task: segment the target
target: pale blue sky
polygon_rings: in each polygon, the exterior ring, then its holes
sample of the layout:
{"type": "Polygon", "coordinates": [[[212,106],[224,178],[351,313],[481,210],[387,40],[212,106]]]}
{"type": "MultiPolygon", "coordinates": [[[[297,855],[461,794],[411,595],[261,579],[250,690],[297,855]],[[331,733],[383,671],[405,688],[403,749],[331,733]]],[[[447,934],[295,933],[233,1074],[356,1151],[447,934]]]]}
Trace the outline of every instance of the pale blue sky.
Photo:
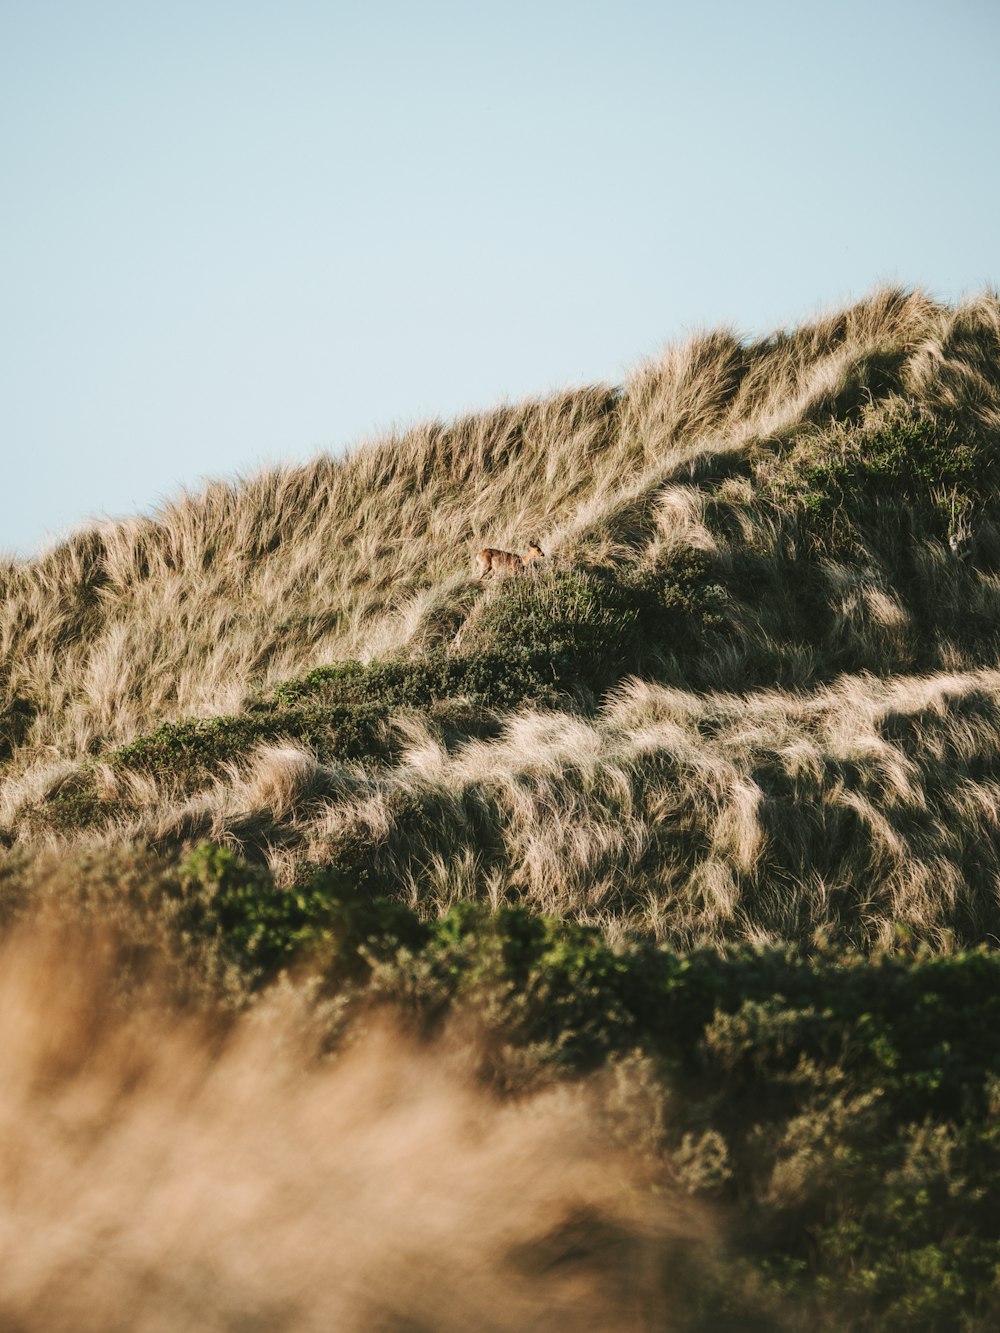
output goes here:
{"type": "Polygon", "coordinates": [[[298,0],[0,0],[0,435],[4,457],[0,551],[28,553],[86,518],[148,510],[184,485],[345,446],[380,429],[595,379],[617,380],[629,365],[695,327],[727,323],[748,334],[791,323],[890,279],[950,298],[1000,282],[1000,3],[996,0],[876,0],[668,3],[542,0],[494,3],[298,0]]]}

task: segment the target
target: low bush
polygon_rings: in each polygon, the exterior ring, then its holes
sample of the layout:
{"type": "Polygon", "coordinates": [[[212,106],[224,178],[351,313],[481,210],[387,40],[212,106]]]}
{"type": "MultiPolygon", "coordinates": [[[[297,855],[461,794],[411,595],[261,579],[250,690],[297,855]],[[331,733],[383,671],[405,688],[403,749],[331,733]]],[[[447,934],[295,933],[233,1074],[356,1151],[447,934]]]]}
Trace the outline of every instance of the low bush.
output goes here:
{"type": "Polygon", "coordinates": [[[369,756],[386,757],[389,752],[384,725],[388,710],[373,704],[353,703],[345,705],[282,710],[257,706],[241,716],[226,716],[163,724],[157,730],[111,752],[108,758],[113,768],[138,770],[157,775],[168,775],[187,785],[218,770],[221,765],[247,754],[260,744],[279,739],[295,740],[313,749],[321,760],[351,760],[369,756]]]}
{"type": "Polygon", "coordinates": [[[318,870],[289,890],[276,887],[267,869],[247,862],[226,848],[205,841],[193,849],[180,864],[178,874],[186,909],[185,928],[204,937],[243,972],[250,985],[272,979],[278,970],[306,956],[323,966],[337,985],[364,975],[374,962],[395,954],[404,944],[414,947],[422,943],[428,930],[406,907],[390,900],[365,896],[349,873],[336,866],[318,870]]]}
{"type": "MultiPolygon", "coordinates": [[[[351,1009],[389,1003],[421,1031],[434,1031],[450,1015],[468,1011],[489,1037],[477,1045],[480,1075],[508,1094],[604,1067],[645,1068],[646,1133],[670,1153],[685,1187],[732,1212],[731,1289],[755,1275],[757,1285],[823,1328],[985,1330],[1000,1313],[1000,1294],[994,1280],[1000,1256],[1000,956],[983,951],[946,957],[897,955],[871,959],[822,951],[809,957],[791,949],[679,955],[644,943],[612,947],[600,932],[511,908],[492,915],[484,906],[465,902],[429,925],[397,903],[368,898],[342,869],[318,870],[291,891],[276,890],[266,873],[222,849],[206,843],[191,854],[178,871],[187,928],[201,932],[258,986],[305,952],[351,1009]]],[[[702,1327],[718,1327],[726,1301],[725,1285],[703,1294],[702,1327]]]]}
{"type": "Polygon", "coordinates": [[[721,627],[728,593],[715,576],[708,556],[702,551],[687,550],[676,553],[665,566],[640,569],[583,568],[534,573],[529,577],[504,580],[473,621],[473,643],[487,647],[495,645],[523,646],[534,655],[551,662],[557,679],[567,687],[584,686],[596,691],[616,682],[624,674],[652,664],[661,650],[702,643],[705,630],[721,627]]]}
{"type": "Polygon", "coordinates": [[[438,922],[420,954],[401,954],[377,969],[370,984],[381,997],[420,1007],[435,1022],[457,1005],[471,1003],[492,1034],[482,1072],[505,1090],[618,1062],[652,1061],[654,1094],[642,1132],[661,1122],[662,1138],[688,1188],[733,1210],[731,1274],[718,1291],[705,1290],[699,1327],[720,1328],[730,1292],[748,1275],[808,1322],[835,1329],[987,1329],[1000,1315],[1000,1293],[994,1279],[1000,1263],[1000,958],[992,954],[864,960],[850,956],[745,951],[726,958],[709,951],[682,957],[637,944],[615,950],[596,932],[510,910],[495,916],[465,904],[438,922]]]}
{"type": "Polygon", "coordinates": [[[515,707],[527,700],[537,703],[556,702],[557,678],[551,661],[516,644],[511,652],[487,651],[481,653],[449,655],[441,649],[414,660],[374,661],[370,663],[342,662],[318,667],[300,679],[282,683],[274,693],[278,704],[295,705],[306,698],[318,706],[365,706],[381,709],[386,716],[392,711],[410,708],[427,709],[448,699],[462,699],[475,706],[498,709],[515,707]]]}
{"type": "Polygon", "coordinates": [[[850,547],[856,543],[855,528],[889,527],[895,537],[903,523],[945,541],[983,503],[995,485],[996,470],[992,455],[969,437],[960,435],[954,423],[901,415],[881,427],[840,432],[826,456],[803,469],[797,482],[800,499],[813,524],[818,539],[827,547],[850,547]]]}
{"type": "Polygon", "coordinates": [[[597,685],[637,663],[640,647],[639,600],[634,591],[608,571],[570,569],[502,579],[469,618],[462,632],[463,651],[523,652],[549,666],[553,677],[567,688],[575,684],[597,685]]]}

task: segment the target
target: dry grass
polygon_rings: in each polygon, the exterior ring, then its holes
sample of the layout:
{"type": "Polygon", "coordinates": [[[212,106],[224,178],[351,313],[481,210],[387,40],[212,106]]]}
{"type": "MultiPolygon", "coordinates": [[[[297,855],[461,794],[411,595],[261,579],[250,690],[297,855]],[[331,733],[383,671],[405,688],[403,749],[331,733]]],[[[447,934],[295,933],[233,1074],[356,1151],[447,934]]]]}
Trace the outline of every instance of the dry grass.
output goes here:
{"type": "Polygon", "coordinates": [[[803,330],[747,345],[728,334],[699,335],[638,370],[621,389],[591,388],[417,429],[365,445],[346,458],[260,474],[238,485],[213,484],[162,508],[156,516],[90,527],[35,561],[0,568],[0,687],[6,700],[27,699],[36,713],[27,738],[31,754],[76,758],[94,746],[125,742],[155,720],[235,711],[252,691],[323,661],[411,649],[446,628],[450,612],[471,595],[472,555],[484,544],[516,549],[537,534],[546,550],[570,559],[631,555],[685,540],[686,526],[661,521],[678,509],[697,512],[704,479],[786,448],[822,421],[876,395],[887,404],[898,397],[930,410],[958,409],[997,429],[999,303],[987,296],[953,310],[916,295],[887,290],[803,330]]]}
{"type": "Polygon", "coordinates": [[[944,631],[928,640],[876,550],[812,563],[829,623],[809,640],[789,612],[801,533],[781,489],[850,427],[941,413],[984,440],[1000,437],[1000,300],[989,294],[952,310],[915,293],[886,290],[800,330],[747,345],[726,332],[697,336],[636,371],[620,389],[591,388],[414,430],[330,459],[185,496],[153,517],[92,527],[35,561],[0,569],[0,833],[10,842],[61,844],[67,835],[36,814],[88,757],[173,718],[237,712],[256,694],[327,660],[414,654],[476,624],[496,591],[475,584],[472,556],[484,544],[519,549],[536,534],[558,569],[585,561],[647,569],[691,548],[707,552],[732,583],[726,640],[660,677],[698,690],[633,684],[592,718],[556,713],[508,716],[500,739],[449,750],[428,717],[399,718],[406,751],[395,766],[326,765],[280,742],[191,796],[167,776],[93,768],[100,796],[121,812],[75,841],[107,843],[125,838],[170,845],[212,835],[264,856],[287,878],[295,861],[364,854],[387,886],[432,911],[465,895],[523,899],[542,909],[677,941],[798,937],[830,930],[860,942],[888,944],[900,928],[941,944],[997,935],[997,809],[1000,778],[995,625],[1000,623],[1000,566],[962,562],[941,541],[918,543],[902,555],[920,603],[938,608],[944,631]],[[903,675],[888,685],[862,673],[834,681],[839,661],[903,675]],[[982,626],[978,639],[961,638],[966,622],[982,626]]]}
{"type": "Polygon", "coordinates": [[[325,766],[293,746],[267,746],[193,797],[171,797],[169,787],[108,774],[110,799],[127,783],[138,812],[76,839],[82,845],[110,846],[127,840],[165,848],[209,837],[266,859],[286,883],[304,860],[360,864],[375,883],[433,914],[467,897],[523,901],[542,911],[620,931],[638,930],[680,947],[708,943],[832,939],[880,949],[917,938],[945,948],[1000,938],[1000,672],[982,671],[965,675],[899,678],[852,677],[813,692],[704,695],[633,681],[592,720],[556,711],[512,715],[498,739],[446,749],[431,724],[413,715],[406,722],[403,758],[392,767],[325,766]]]}
{"type": "MultiPolygon", "coordinates": [[[[606,1087],[563,1085],[504,1104],[482,1089],[468,1032],[428,1049],[388,1028],[355,1029],[335,1060],[319,1058],[311,985],[280,988],[254,1007],[208,944],[203,977],[178,954],[150,976],[140,970],[183,904],[156,901],[157,855],[210,836],[269,864],[285,885],[302,875],[302,861],[344,864],[431,915],[466,897],[507,902],[675,944],[829,940],[889,949],[923,940],[942,950],[1000,936],[1000,515],[978,511],[955,545],[927,533],[887,553],[866,536],[849,553],[812,549],[793,488],[817,461],[895,420],[944,420],[1000,455],[1000,299],[990,294],[950,309],[919,294],[886,290],[800,330],[747,344],[727,332],[699,335],[638,370],[619,388],[596,386],[375,440],[352,453],[183,496],[151,517],[90,527],[31,562],[0,565],[0,845],[0,1067],[0,1324],[24,1333],[76,1330],[665,1328],[685,1326],[685,1299],[712,1267],[712,1227],[674,1193],[659,1162],[613,1147],[606,1087]],[[327,661],[419,656],[426,648],[476,643],[499,592],[476,584],[473,557],[484,545],[519,550],[537,537],[558,572],[591,563],[638,576],[700,551],[727,588],[725,632],[681,652],[661,645],[652,680],[626,680],[596,708],[518,709],[459,744],[433,709],[399,714],[392,751],[359,763],[326,762],[272,729],[267,744],[189,780],[166,768],[124,766],[107,752],[169,720],[239,713],[264,692],[327,661]],[[9,929],[34,901],[72,901],[93,920],[119,920],[131,942],[126,959],[99,933],[9,929]],[[804,624],[795,578],[805,566],[822,587],[823,626],[804,624]],[[51,811],[86,781],[90,812],[60,824],[51,811]],[[67,852],[90,851],[94,884],[82,890],[67,852]]],[[[818,1117],[807,1149],[824,1191],[830,1136],[818,1117]]],[[[796,1157],[774,1188],[794,1195],[796,1157]]],[[[763,1303],[760,1327],[778,1327],[777,1305],[763,1303]]]]}
{"type": "Polygon", "coordinates": [[[475,1083],[468,1062],[468,1037],[423,1049],[385,1025],[368,1027],[333,1061],[317,1058],[309,996],[286,990],[238,1021],[219,1026],[177,1010],[148,977],[143,1002],[124,1005],[114,975],[121,962],[108,936],[79,934],[63,924],[7,937],[0,960],[0,1324],[23,1333],[267,1330],[667,1329],[674,1327],[671,1294],[709,1256],[713,1235],[701,1210],[673,1195],[663,1180],[653,1194],[648,1161],[609,1146],[600,1090],[565,1086],[513,1103],[500,1103],[475,1083]]]}

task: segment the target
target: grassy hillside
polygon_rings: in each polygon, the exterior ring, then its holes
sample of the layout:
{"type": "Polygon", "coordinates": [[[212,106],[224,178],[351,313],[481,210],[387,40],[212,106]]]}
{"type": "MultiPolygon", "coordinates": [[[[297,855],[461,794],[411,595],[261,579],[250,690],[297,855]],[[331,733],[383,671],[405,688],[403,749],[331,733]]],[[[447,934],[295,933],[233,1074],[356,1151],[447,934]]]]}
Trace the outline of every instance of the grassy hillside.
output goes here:
{"type": "MultiPolygon", "coordinates": [[[[543,1307],[579,1327],[988,1329],[1000,1318],[1000,1227],[992,1200],[1000,1058],[994,1009],[1000,908],[1000,300],[989,294],[954,308],[889,289],[807,327],[751,343],[717,332],[668,349],[618,387],[597,386],[376,440],[347,455],[186,496],[153,516],[91,527],[33,561],[0,567],[0,907],[23,1013],[34,1014],[44,982],[20,924],[42,914],[112,929],[116,979],[92,973],[58,934],[74,986],[131,1005],[150,993],[164,1013],[210,1012],[221,1037],[162,1034],[200,1087],[229,1041],[253,1048],[275,993],[296,997],[278,1046],[308,1034],[305,1069],[331,1059],[369,1087],[386,1065],[343,1062],[370,1039],[373,1010],[393,1012],[402,1060],[448,1071],[440,1105],[485,1118],[540,1096],[578,1099],[502,1131],[544,1152],[540,1122],[579,1146],[565,1162],[582,1204],[534,1202],[443,1276],[440,1249],[478,1226],[472,1197],[372,1314],[373,1248],[365,1250],[359,1289],[342,1307],[315,1302],[316,1326],[459,1327],[433,1293],[462,1290],[468,1321],[524,1328],[543,1307]],[[473,558],[482,545],[523,551],[537,539],[547,556],[518,578],[476,581],[473,558]],[[614,1184],[587,1176],[595,1136],[623,1144],[614,1184]],[[512,1263],[521,1277],[508,1315],[492,1301],[512,1263]]],[[[290,1072],[264,1094],[269,1116],[353,1094],[290,1072]]],[[[98,1022],[89,1040],[115,1078],[129,1085],[132,1037],[98,1022]]],[[[31,1281],[0,1289],[0,1313],[31,1329],[31,1281]]],[[[307,1327],[271,1268],[272,1327],[307,1327]]],[[[219,1328],[238,1303],[236,1269],[220,1258],[219,1328]]],[[[395,1157],[369,1141],[373,1189],[389,1189],[395,1157]]],[[[51,1055],[75,1088],[72,1021],[51,1055]]],[[[250,1131],[234,1176],[253,1175],[265,1129],[250,1131]]],[[[325,1202],[293,1172],[288,1178],[320,1220],[325,1202]]],[[[148,1262],[179,1282],[162,1236],[148,1262]]],[[[76,1286],[67,1281],[65,1327],[81,1327],[76,1286]]],[[[483,1167],[487,1197],[503,1191],[494,1161],[483,1167]]],[[[206,1123],[195,1117],[192,1151],[209,1152],[206,1123]]],[[[37,1083],[33,1050],[19,1048],[27,1086],[37,1083]]],[[[283,1237],[281,1218],[262,1207],[258,1225],[283,1237]]],[[[167,1126],[182,1114],[169,1096],[156,1113],[167,1126]]],[[[222,1214],[207,1244],[226,1254],[222,1214]]],[[[58,1136],[38,1157],[72,1154],[58,1136]]],[[[73,1116],[38,1093],[59,1125],[73,1116]]],[[[55,1281],[41,1251],[31,1273],[55,1281]]],[[[237,1115],[226,1101],[203,1116],[237,1115]]]]}
{"type": "Polygon", "coordinates": [[[915,294],[886,291],[814,326],[747,345],[726,334],[701,335],[638,370],[623,387],[584,390],[378,441],[348,456],[187,497],[155,517],[92,528],[31,563],[6,568],[0,617],[3,776],[0,833],[9,843],[140,841],[171,850],[211,835],[268,864],[286,885],[300,863],[363,862],[382,887],[433,910],[466,896],[490,896],[683,944],[714,939],[808,939],[819,929],[859,944],[887,943],[898,924],[926,939],[976,943],[998,933],[995,882],[1000,531],[1000,306],[989,296],[952,311],[915,294]],[[527,578],[478,584],[472,556],[482,544],[524,548],[537,535],[548,556],[527,578]]]}
{"type": "MultiPolygon", "coordinates": [[[[941,557],[941,540],[970,527],[986,560],[994,551],[989,498],[997,406],[997,303],[989,297],[949,311],[917,295],[884,292],[815,326],[746,346],[727,333],[698,336],[637,371],[621,388],[595,388],[412,431],[362,448],[347,458],[264,475],[237,487],[214,485],[163,509],[158,516],[90,528],[35,562],[3,569],[0,644],[5,706],[33,710],[29,741],[69,757],[128,740],[155,720],[234,712],[253,694],[325,661],[402,655],[449,641],[473,599],[471,554],[482,545],[523,546],[536,534],[561,563],[660,568],[679,552],[696,548],[719,562],[735,602],[729,617],[738,642],[724,657],[687,666],[687,674],[726,690],[746,685],[734,676],[748,657],[789,683],[855,667],[953,666],[982,658],[947,605],[956,600],[990,617],[989,581],[955,573],[941,557]],[[827,603],[828,619],[818,625],[793,615],[803,597],[827,603]],[[820,587],[788,570],[804,556],[820,587]],[[901,461],[915,432],[918,454],[912,469],[901,461]]],[[[6,729],[24,730],[16,710],[6,729]]]]}

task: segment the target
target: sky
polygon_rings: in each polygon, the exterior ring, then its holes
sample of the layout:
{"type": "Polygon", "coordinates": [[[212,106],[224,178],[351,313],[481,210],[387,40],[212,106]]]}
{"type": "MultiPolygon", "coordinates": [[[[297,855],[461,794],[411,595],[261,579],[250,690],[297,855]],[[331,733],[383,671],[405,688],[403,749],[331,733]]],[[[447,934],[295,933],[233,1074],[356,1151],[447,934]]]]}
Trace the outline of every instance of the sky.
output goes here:
{"type": "Polygon", "coordinates": [[[90,519],[148,511],[206,477],[236,478],[268,464],[339,452],[375,433],[576,384],[620,380],[630,366],[698,328],[727,325],[748,336],[795,324],[890,281],[952,300],[1000,283],[1000,4],[995,0],[502,0],[0,0],[0,553],[26,558],[90,519]]]}

